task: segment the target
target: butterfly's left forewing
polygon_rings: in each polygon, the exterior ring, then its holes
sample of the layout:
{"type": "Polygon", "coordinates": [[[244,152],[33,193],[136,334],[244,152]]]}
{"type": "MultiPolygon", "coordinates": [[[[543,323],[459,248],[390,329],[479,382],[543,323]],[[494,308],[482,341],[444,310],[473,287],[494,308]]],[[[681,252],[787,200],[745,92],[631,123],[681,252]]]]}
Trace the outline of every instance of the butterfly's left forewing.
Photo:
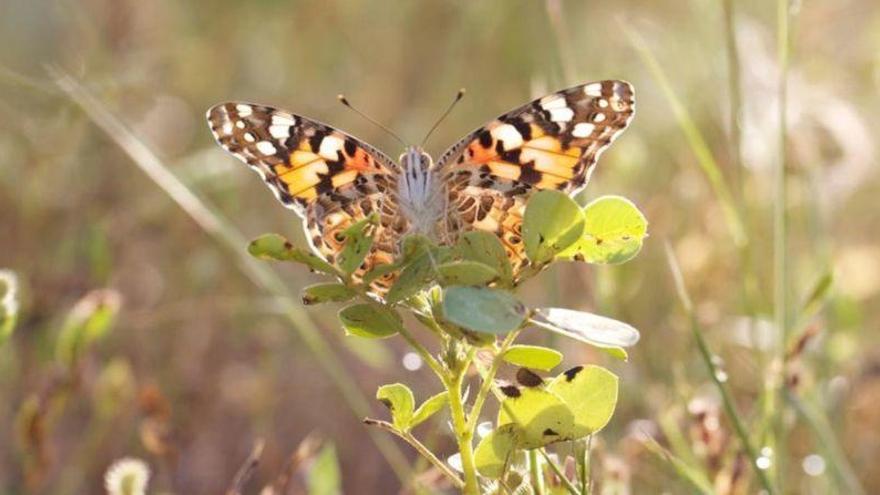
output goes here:
{"type": "Polygon", "coordinates": [[[313,248],[330,262],[334,262],[343,248],[342,231],[373,213],[380,213],[381,222],[373,233],[374,245],[363,266],[354,275],[359,276],[375,265],[391,262],[399,230],[406,227],[394,224],[397,219],[396,192],[397,166],[386,155],[348,134],[316,121],[267,106],[230,102],[217,105],[208,111],[207,118],[213,134],[220,145],[254,169],[283,204],[305,218],[307,235],[313,248]]]}
{"type": "Polygon", "coordinates": [[[623,81],[608,80],[580,85],[551,94],[505,114],[469,135],[447,151],[438,162],[438,167],[447,185],[449,212],[446,230],[451,233],[475,229],[496,233],[502,241],[516,270],[526,262],[522,244],[521,232],[522,214],[528,197],[536,190],[555,189],[573,194],[584,187],[600,155],[629,124],[634,113],[634,93],[631,85],[623,81]]]}

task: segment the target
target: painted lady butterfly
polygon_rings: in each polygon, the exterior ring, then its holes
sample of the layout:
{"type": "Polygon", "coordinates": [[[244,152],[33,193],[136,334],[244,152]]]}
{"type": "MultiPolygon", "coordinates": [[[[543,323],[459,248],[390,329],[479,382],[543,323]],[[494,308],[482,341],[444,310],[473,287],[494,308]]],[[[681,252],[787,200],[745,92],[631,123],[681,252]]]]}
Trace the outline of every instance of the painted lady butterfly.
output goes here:
{"type": "MultiPolygon", "coordinates": [[[[266,106],[232,102],[219,104],[208,111],[207,119],[218,144],[254,169],[286,207],[291,208],[306,220],[306,231],[313,249],[332,263],[342,249],[342,231],[376,211],[379,215],[372,250],[354,276],[358,277],[376,265],[392,262],[399,248],[399,242],[405,234],[421,233],[443,244],[453,244],[461,232],[477,229],[495,233],[505,246],[516,274],[527,263],[521,239],[522,216],[527,199],[535,190],[556,189],[573,194],[584,187],[601,153],[626,129],[634,114],[634,93],[631,85],[623,81],[610,80],[579,85],[542,97],[503,115],[466,136],[442,155],[436,164],[420,147],[408,146],[397,163],[374,147],[323,123],[266,106]]],[[[383,294],[394,281],[394,275],[375,281],[372,288],[383,294]]]]}

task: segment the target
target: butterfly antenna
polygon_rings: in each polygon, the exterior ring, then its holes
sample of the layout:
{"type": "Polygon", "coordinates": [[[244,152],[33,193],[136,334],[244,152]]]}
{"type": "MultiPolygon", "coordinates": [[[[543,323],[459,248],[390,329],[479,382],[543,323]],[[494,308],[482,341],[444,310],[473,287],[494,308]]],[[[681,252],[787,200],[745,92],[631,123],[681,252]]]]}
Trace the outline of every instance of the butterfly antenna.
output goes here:
{"type": "Polygon", "coordinates": [[[461,88],[458,92],[455,98],[445,111],[430,129],[421,142],[420,147],[424,145],[432,134],[443,120],[448,116],[457,103],[461,100],[465,93],[465,89],[461,88]]]}
{"type": "Polygon", "coordinates": [[[371,123],[383,130],[387,133],[393,137],[405,147],[409,145],[389,128],[368,116],[351,105],[347,99],[343,94],[339,94],[337,98],[342,104],[350,109],[371,123]]]}

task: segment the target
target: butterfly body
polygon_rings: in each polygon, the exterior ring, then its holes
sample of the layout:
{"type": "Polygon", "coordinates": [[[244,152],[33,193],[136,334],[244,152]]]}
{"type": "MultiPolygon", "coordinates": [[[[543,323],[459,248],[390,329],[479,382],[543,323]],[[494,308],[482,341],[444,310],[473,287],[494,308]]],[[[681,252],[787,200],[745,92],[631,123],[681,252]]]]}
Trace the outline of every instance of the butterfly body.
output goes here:
{"type": "MultiPolygon", "coordinates": [[[[208,111],[207,119],[218,144],[256,170],[281,202],[304,218],[307,235],[313,249],[332,264],[343,248],[345,229],[375,213],[380,219],[372,234],[373,248],[354,277],[359,277],[377,265],[391,263],[399,253],[401,241],[407,234],[422,234],[442,244],[452,245],[464,231],[481,230],[496,234],[504,246],[516,274],[527,262],[522,243],[522,217],[528,197],[537,190],[554,189],[573,194],[584,187],[601,153],[630,124],[635,108],[632,85],[623,81],[608,80],[574,86],[533,101],[503,115],[470,133],[442,154],[436,163],[420,147],[407,147],[397,163],[377,149],[337,129],[311,119],[266,106],[234,102],[219,104],[208,111]]],[[[395,281],[395,273],[373,282],[373,291],[381,295],[395,281]]]]}

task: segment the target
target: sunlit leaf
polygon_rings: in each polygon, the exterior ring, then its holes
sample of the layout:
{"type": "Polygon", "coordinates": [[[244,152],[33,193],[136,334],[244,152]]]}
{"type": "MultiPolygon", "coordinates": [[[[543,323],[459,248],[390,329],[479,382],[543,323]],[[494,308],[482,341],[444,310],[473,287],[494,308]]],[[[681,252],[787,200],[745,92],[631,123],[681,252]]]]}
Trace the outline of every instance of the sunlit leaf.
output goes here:
{"type": "Polygon", "coordinates": [[[565,193],[552,190],[543,190],[533,195],[527,203],[523,219],[523,240],[526,254],[533,264],[541,265],[550,261],[558,254],[579,240],[584,230],[584,215],[577,203],[565,193]]]}
{"type": "Polygon", "coordinates": [[[349,300],[356,296],[357,292],[350,288],[340,283],[324,283],[309,286],[303,289],[302,303],[306,305],[317,304],[328,302],[344,302],[349,300]]]}
{"type": "Polygon", "coordinates": [[[414,428],[414,427],[428,419],[443,408],[448,403],[448,392],[441,392],[431,397],[421,404],[415,411],[411,421],[410,428],[414,428]]]}
{"type": "Polygon", "coordinates": [[[517,446],[521,448],[530,449],[544,446],[562,439],[572,439],[575,428],[573,412],[559,396],[542,386],[532,387],[509,385],[501,389],[506,397],[502,403],[496,424],[500,426],[513,423],[517,425],[519,433],[517,440],[517,446]]]}
{"type": "Polygon", "coordinates": [[[6,342],[12,334],[18,317],[18,310],[19,306],[18,297],[18,287],[17,278],[13,272],[8,270],[0,270],[0,347],[6,342]]]}
{"type": "Polygon", "coordinates": [[[400,317],[392,310],[376,303],[363,303],[349,306],[341,310],[338,316],[348,334],[368,338],[382,338],[391,336],[399,332],[402,326],[400,317]]]}
{"type": "Polygon", "coordinates": [[[307,479],[308,491],[308,495],[338,495],[342,493],[341,473],[335,448],[333,444],[328,443],[321,450],[316,457],[309,471],[307,479]]]}
{"type": "Polygon", "coordinates": [[[437,269],[443,285],[485,285],[493,281],[499,277],[499,273],[489,266],[479,262],[466,260],[464,261],[455,261],[439,265],[437,269]]]}
{"type": "Polygon", "coordinates": [[[480,287],[470,287],[455,286],[447,288],[444,292],[443,306],[443,318],[457,325],[473,331],[496,334],[503,334],[520,327],[526,317],[527,312],[525,306],[508,292],[502,290],[480,287]]]}
{"type": "Polygon", "coordinates": [[[541,308],[536,311],[532,321],[543,328],[591,345],[602,347],[628,347],[637,343],[639,339],[639,332],[628,324],[609,318],[590,313],[561,308],[541,308]]]}
{"type": "Polygon", "coordinates": [[[67,317],[56,342],[56,356],[59,361],[69,366],[75,364],[86,349],[106,335],[117,315],[121,304],[121,297],[117,292],[110,290],[97,290],[89,293],[79,301],[70,312],[67,317]]]}
{"type": "Polygon", "coordinates": [[[572,368],[553,379],[547,387],[548,391],[554,393],[564,401],[574,414],[575,427],[569,439],[581,438],[597,431],[604,427],[612,416],[616,406],[618,391],[618,378],[611,372],[598,366],[589,365],[572,368]]]}
{"type": "Polygon", "coordinates": [[[491,267],[499,276],[499,283],[504,286],[511,286],[513,277],[512,270],[508,256],[498,236],[484,231],[473,231],[462,234],[455,248],[455,255],[465,260],[478,262],[491,267]]]}
{"type": "Polygon", "coordinates": [[[498,478],[503,474],[505,466],[511,464],[515,453],[517,444],[518,430],[515,424],[508,424],[502,426],[483,437],[476,448],[474,454],[475,465],[480,474],[489,478],[498,478]]]}
{"type": "Polygon", "coordinates": [[[546,347],[527,345],[514,345],[507,350],[502,357],[506,362],[523,367],[541,370],[548,371],[561,363],[563,356],[560,352],[546,347]]]}
{"type": "Polygon", "coordinates": [[[409,298],[420,291],[429,287],[435,276],[434,263],[430,252],[425,251],[421,254],[403,268],[398,278],[387,294],[386,299],[389,303],[393,304],[409,298]]]}
{"type": "Polygon", "coordinates": [[[805,319],[810,318],[817,313],[827,298],[834,281],[833,272],[829,270],[818,279],[811,290],[803,305],[801,318],[805,319]]]}
{"type": "Polygon", "coordinates": [[[414,404],[414,399],[412,391],[405,385],[400,383],[393,383],[395,384],[384,385],[378,388],[376,398],[384,404],[390,410],[393,425],[399,430],[403,432],[408,431],[413,424],[414,404]]]}
{"type": "Polygon", "coordinates": [[[279,234],[265,234],[255,239],[249,244],[248,249],[249,254],[259,259],[265,260],[286,261],[293,261],[307,265],[310,269],[319,272],[329,274],[336,274],[336,269],[331,265],[316,255],[304,249],[295,247],[287,239],[279,234]]]}
{"type": "Polygon", "coordinates": [[[641,249],[643,241],[647,234],[647,222],[644,216],[632,202],[625,198],[617,196],[603,196],[590,203],[584,208],[585,223],[582,239],[561,254],[562,257],[582,259],[587,262],[601,264],[618,264],[626,262],[636,256],[641,249]]]}
{"type": "Polygon", "coordinates": [[[344,273],[349,275],[360,267],[371,248],[373,243],[373,238],[367,235],[367,230],[377,221],[376,217],[370,217],[357,222],[342,232],[344,246],[338,257],[337,262],[339,267],[344,273]]]}

